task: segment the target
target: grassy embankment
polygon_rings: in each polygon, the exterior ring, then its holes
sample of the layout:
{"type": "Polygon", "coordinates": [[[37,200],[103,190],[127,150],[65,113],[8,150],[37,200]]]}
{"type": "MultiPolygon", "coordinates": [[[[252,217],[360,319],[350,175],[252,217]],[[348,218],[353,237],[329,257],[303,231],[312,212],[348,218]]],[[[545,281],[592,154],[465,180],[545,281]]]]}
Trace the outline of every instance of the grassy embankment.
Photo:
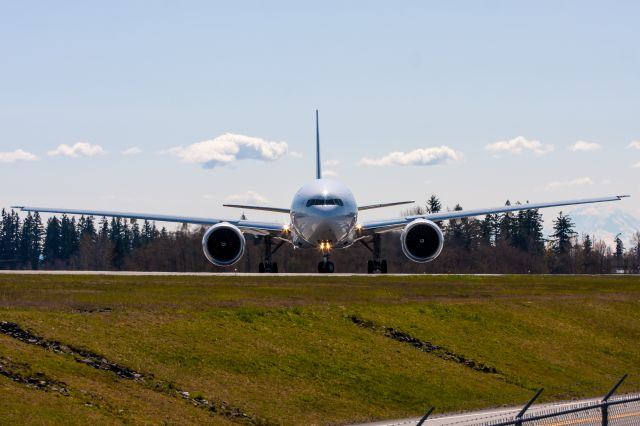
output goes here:
{"type": "Polygon", "coordinates": [[[545,387],[545,400],[601,395],[624,371],[633,374],[621,391],[640,391],[640,280],[636,277],[508,276],[504,277],[430,276],[404,277],[159,277],[0,275],[0,320],[12,322],[38,336],[103,356],[147,376],[143,381],[127,380],[78,362],[71,353],[58,353],[0,334],[0,365],[18,377],[45,377],[49,386],[44,390],[0,376],[0,423],[119,424],[123,423],[224,424],[250,421],[289,424],[328,424],[420,415],[425,407],[435,405],[439,412],[524,403],[540,385],[545,387]],[[194,396],[234,407],[250,416],[249,420],[209,412],[174,394],[171,389],[186,390],[194,396]],[[387,337],[383,325],[442,348],[429,354],[387,337]],[[497,373],[482,372],[456,361],[451,354],[497,369],[497,373]],[[372,329],[355,325],[353,316],[377,325],[372,329]]]}

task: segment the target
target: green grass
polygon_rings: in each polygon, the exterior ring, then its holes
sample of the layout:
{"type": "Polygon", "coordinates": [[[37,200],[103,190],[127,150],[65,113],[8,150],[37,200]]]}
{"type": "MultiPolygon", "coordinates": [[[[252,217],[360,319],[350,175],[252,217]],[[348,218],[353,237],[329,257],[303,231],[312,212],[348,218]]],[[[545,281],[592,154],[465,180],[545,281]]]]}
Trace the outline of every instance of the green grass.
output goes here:
{"type": "MultiPolygon", "coordinates": [[[[545,386],[545,400],[602,395],[624,371],[632,374],[622,391],[640,391],[640,279],[633,277],[515,276],[314,277],[80,276],[0,275],[0,320],[16,322],[38,335],[92,351],[206,399],[218,399],[269,422],[287,424],[341,424],[376,419],[421,415],[424,408],[433,405],[443,412],[526,402],[536,388],[545,386]],[[398,330],[499,369],[499,374],[483,373],[418,350],[356,325],[349,319],[353,315],[398,330]],[[111,312],[84,312],[109,307],[111,312]]],[[[0,335],[0,356],[24,363],[69,386],[69,396],[29,388],[0,376],[0,425],[20,418],[27,423],[227,424],[232,420],[192,406],[189,402],[76,362],[71,358],[0,335]]]]}

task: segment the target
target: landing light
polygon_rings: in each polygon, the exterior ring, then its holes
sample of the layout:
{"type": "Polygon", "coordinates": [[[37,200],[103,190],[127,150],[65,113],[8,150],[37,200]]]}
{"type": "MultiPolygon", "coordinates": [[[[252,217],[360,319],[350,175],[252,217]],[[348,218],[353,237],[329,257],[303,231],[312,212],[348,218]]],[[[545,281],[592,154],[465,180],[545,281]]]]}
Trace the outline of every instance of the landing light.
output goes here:
{"type": "Polygon", "coordinates": [[[290,225],[288,224],[283,224],[283,225],[282,229],[284,233],[288,233],[290,230],[290,225]]]}

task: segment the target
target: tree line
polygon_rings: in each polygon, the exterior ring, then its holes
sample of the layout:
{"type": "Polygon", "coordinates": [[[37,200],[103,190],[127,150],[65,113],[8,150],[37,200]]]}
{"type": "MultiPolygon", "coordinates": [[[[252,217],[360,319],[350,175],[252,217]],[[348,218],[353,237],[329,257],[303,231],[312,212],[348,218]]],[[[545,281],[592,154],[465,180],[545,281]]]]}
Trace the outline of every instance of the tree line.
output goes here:
{"type": "MultiPolygon", "coordinates": [[[[195,272],[206,271],[223,271],[256,272],[258,264],[264,258],[262,237],[247,236],[247,250],[243,259],[231,268],[219,268],[207,262],[202,252],[201,239],[206,229],[202,227],[191,228],[184,224],[171,231],[152,222],[110,218],[52,216],[44,223],[38,213],[28,214],[23,218],[16,212],[3,210],[0,220],[0,269],[114,270],[195,272]]],[[[616,236],[616,247],[612,248],[588,235],[579,236],[570,217],[561,213],[553,220],[553,233],[544,238],[542,216],[536,209],[517,212],[489,215],[479,218],[470,218],[439,222],[445,236],[445,248],[435,261],[425,264],[414,263],[405,258],[401,250],[398,231],[382,235],[382,256],[389,262],[389,272],[427,273],[640,273],[640,232],[634,233],[632,247],[625,248],[620,236],[616,236]]],[[[301,272],[314,271],[321,256],[314,250],[296,250],[286,243],[273,255],[282,272],[301,272]]],[[[363,246],[357,244],[348,250],[333,250],[332,256],[337,272],[364,272],[371,253],[363,246]]],[[[442,212],[442,205],[437,196],[432,195],[424,205],[405,211],[404,215],[442,212]]],[[[463,210],[459,203],[452,210],[463,210]]]]}

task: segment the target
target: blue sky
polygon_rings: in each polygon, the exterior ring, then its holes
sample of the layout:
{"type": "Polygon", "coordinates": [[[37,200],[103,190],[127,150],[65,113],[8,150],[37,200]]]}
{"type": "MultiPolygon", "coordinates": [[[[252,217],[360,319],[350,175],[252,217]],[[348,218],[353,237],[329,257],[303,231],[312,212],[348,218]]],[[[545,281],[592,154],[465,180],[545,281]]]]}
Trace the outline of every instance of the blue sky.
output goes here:
{"type": "MultiPolygon", "coordinates": [[[[257,201],[287,207],[295,190],[314,175],[314,109],[320,109],[323,160],[332,161],[325,167],[351,187],[360,203],[414,199],[422,202],[434,192],[451,208],[457,201],[467,208],[500,205],[507,199],[539,201],[627,193],[635,196],[616,206],[640,216],[640,142],[640,73],[640,2],[541,1],[435,2],[194,2],[24,2],[4,2],[0,16],[0,175],[0,205],[22,204],[235,217],[241,212],[220,207],[224,201],[257,201]],[[220,153],[233,153],[220,162],[220,153]]],[[[392,208],[365,217],[396,216],[400,211],[392,208]]],[[[251,218],[274,218],[270,214],[251,213],[251,218]]]]}

